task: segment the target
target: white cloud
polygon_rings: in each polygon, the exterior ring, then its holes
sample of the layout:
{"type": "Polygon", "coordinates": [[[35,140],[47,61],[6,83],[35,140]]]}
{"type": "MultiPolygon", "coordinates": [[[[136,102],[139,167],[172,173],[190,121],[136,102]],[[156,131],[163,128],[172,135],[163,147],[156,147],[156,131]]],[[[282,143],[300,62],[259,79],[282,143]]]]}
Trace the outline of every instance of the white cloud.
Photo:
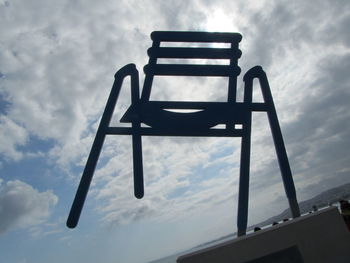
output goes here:
{"type": "MultiPolygon", "coordinates": [[[[240,99],[242,95],[242,75],[253,65],[262,65],[268,75],[295,180],[299,201],[308,198],[322,191],[349,181],[349,84],[350,14],[349,1],[325,0],[268,1],[154,0],[131,0],[73,1],[0,1],[0,97],[7,104],[0,118],[0,165],[4,171],[12,165],[10,160],[31,162],[34,156],[43,156],[55,173],[58,167],[63,169],[52,183],[57,182],[71,191],[74,183],[79,180],[117,69],[128,63],[135,63],[139,70],[141,84],[144,77],[142,67],[148,62],[147,51],[151,44],[150,33],[155,30],[197,30],[236,31],[242,33],[243,37],[240,47],[243,53],[239,62],[242,72],[238,80],[240,99]],[[36,147],[39,139],[50,140],[51,150],[31,150],[32,137],[36,147]]],[[[98,255],[106,262],[112,262],[116,255],[129,254],[119,261],[133,262],[127,249],[140,242],[140,255],[168,253],[162,248],[167,245],[169,254],[178,249],[232,232],[237,214],[238,166],[240,151],[239,139],[144,138],[145,196],[143,200],[134,199],[133,193],[131,139],[127,136],[110,136],[106,140],[81,219],[81,226],[68,237],[76,249],[85,253],[71,256],[76,250],[67,250],[66,261],[85,255],[86,262],[92,262],[98,255]],[[113,225],[120,240],[116,248],[111,230],[101,238],[100,249],[95,243],[96,223],[100,218],[100,226],[113,225]],[[93,249],[90,255],[81,237],[87,233],[93,249]],[[184,244],[175,244],[185,233],[191,233],[184,244]],[[87,231],[83,224],[92,222],[87,231]]],[[[287,206],[267,118],[257,113],[254,118],[252,146],[249,223],[256,222],[278,213],[287,206]]],[[[0,208],[8,211],[4,218],[1,211],[0,232],[23,227],[34,236],[45,236],[62,230],[65,218],[60,218],[56,225],[47,224],[47,219],[58,198],[50,191],[43,191],[19,181],[2,183],[0,208]]],[[[161,99],[214,99],[223,100],[226,96],[225,83],[175,78],[155,79],[152,96],[161,99]]],[[[130,104],[130,84],[128,79],[121,92],[115,115],[112,122],[116,124],[121,114],[130,104]]],[[[45,251],[52,256],[68,242],[48,242],[54,249],[45,251]]],[[[40,262],[39,256],[26,261],[40,262]]],[[[51,260],[59,262],[63,260],[59,256],[51,260]]]]}
{"type": "Polygon", "coordinates": [[[17,146],[25,145],[28,139],[28,134],[27,130],[10,119],[6,116],[0,116],[0,135],[1,133],[0,142],[0,152],[5,158],[12,159],[17,161],[21,159],[23,156],[22,152],[17,149],[17,146]]]}
{"type": "Polygon", "coordinates": [[[5,182],[0,181],[0,218],[1,216],[0,225],[0,235],[10,230],[18,228],[28,228],[45,222],[50,215],[50,211],[56,204],[59,198],[49,190],[44,192],[40,192],[28,184],[18,180],[5,182]]]}

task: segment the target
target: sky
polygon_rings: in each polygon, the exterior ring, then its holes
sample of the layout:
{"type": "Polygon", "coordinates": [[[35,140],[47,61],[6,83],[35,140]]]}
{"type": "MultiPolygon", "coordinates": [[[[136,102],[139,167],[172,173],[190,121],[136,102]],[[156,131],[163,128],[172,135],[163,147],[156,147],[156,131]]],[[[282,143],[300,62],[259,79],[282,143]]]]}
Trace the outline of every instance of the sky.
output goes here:
{"type": "MultiPolygon", "coordinates": [[[[236,228],[240,138],[197,138],[143,137],[145,186],[145,197],[140,201],[133,196],[131,138],[127,136],[110,136],[106,139],[79,224],[76,229],[67,229],[65,222],[117,70],[128,63],[135,63],[139,69],[141,84],[144,78],[142,67],[148,62],[147,50],[151,45],[150,33],[155,30],[237,32],[244,36],[239,46],[243,53],[239,62],[242,72],[238,78],[239,94],[242,99],[243,74],[255,65],[262,65],[268,76],[288,154],[299,201],[307,200],[325,190],[350,182],[350,127],[348,106],[350,101],[350,2],[346,0],[217,1],[201,0],[140,0],[102,1],[0,0],[0,261],[9,263],[112,262],[142,263],[168,255],[234,232],[236,228]]],[[[260,222],[283,211],[288,205],[284,192],[268,123],[265,113],[253,113],[253,120],[249,220],[249,225],[260,222]]],[[[227,92],[224,80],[208,79],[161,78],[155,81],[151,98],[162,100],[222,100],[227,92]]],[[[125,80],[111,125],[116,125],[130,103],[130,82],[125,80]]],[[[259,85],[254,82],[254,100],[260,101],[259,85]]]]}

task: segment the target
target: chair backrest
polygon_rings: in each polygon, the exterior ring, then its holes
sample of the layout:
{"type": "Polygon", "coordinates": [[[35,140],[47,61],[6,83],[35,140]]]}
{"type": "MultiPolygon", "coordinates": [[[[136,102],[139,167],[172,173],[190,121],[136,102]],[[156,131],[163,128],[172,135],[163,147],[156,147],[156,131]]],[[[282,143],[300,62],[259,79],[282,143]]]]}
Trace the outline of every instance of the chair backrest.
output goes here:
{"type": "Polygon", "coordinates": [[[237,77],[240,73],[240,69],[238,66],[238,60],[241,56],[241,52],[238,47],[239,43],[243,37],[237,33],[219,33],[197,32],[178,32],[156,31],[150,35],[153,42],[152,47],[148,50],[149,60],[148,64],[143,68],[146,75],[141,97],[141,101],[148,101],[150,96],[153,79],[154,75],[183,76],[218,76],[229,77],[228,97],[228,101],[236,102],[236,93],[237,77]],[[165,42],[201,43],[226,43],[230,47],[220,48],[214,47],[212,44],[207,47],[188,47],[184,46],[178,47],[164,47],[160,45],[165,42]],[[224,65],[220,64],[218,65],[207,63],[203,64],[193,63],[193,59],[214,60],[226,60],[229,62],[224,65]],[[175,59],[180,59],[187,62],[182,64],[176,63],[159,63],[158,59],[168,59],[169,62],[175,59]]]}

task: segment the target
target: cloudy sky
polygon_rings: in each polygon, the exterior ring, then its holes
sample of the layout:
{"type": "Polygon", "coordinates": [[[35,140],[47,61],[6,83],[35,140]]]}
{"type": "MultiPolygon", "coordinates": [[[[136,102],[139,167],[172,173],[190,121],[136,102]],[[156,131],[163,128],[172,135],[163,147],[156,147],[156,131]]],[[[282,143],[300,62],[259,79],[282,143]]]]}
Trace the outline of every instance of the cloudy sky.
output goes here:
{"type": "MultiPolygon", "coordinates": [[[[349,110],[350,94],[350,2],[329,0],[259,1],[157,0],[85,1],[0,0],[0,262],[14,263],[75,262],[120,262],[141,263],[179,251],[233,232],[236,228],[239,150],[240,140],[229,138],[174,138],[144,137],[145,198],[141,200],[133,198],[131,143],[130,137],[112,136],[107,138],[78,227],[72,230],[65,227],[65,222],[103,110],[112,84],[114,72],[127,63],[135,63],[141,73],[140,80],[144,78],[142,68],[147,62],[147,48],[151,46],[150,33],[156,30],[188,30],[230,32],[239,32],[244,36],[239,48],[244,52],[239,62],[243,74],[254,65],[261,65],[267,73],[277,109],[296,186],[299,201],[305,200],[327,189],[349,182],[350,160],[349,156],[350,140],[349,110]]],[[[266,116],[262,113],[255,113],[253,119],[250,203],[249,208],[249,224],[259,222],[284,210],[288,205],[285,197],[266,116]]],[[[223,80],[211,79],[178,79],[155,81],[153,99],[221,100],[226,92],[223,80]]],[[[126,81],[112,123],[117,124],[122,113],[130,103],[129,82],[126,81]]],[[[253,98],[260,101],[259,85],[253,98]]],[[[237,80],[242,91],[242,73],[237,80]]]]}

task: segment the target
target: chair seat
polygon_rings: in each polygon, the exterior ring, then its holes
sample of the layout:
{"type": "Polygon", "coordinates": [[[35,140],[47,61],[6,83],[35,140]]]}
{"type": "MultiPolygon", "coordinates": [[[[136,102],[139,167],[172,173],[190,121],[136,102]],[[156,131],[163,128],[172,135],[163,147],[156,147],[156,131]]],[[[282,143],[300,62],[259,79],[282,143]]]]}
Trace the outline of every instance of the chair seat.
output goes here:
{"type": "Polygon", "coordinates": [[[167,107],[170,105],[149,101],[144,103],[140,103],[137,105],[131,105],[123,116],[120,121],[124,123],[130,123],[138,121],[147,125],[153,128],[158,128],[160,129],[165,128],[169,129],[173,128],[180,129],[209,129],[219,124],[236,123],[242,123],[244,119],[244,110],[236,104],[231,105],[227,103],[213,103],[209,102],[205,103],[187,102],[180,102],[172,104],[175,107],[167,107]],[[197,110],[194,112],[176,112],[176,110],[197,110]]]}

